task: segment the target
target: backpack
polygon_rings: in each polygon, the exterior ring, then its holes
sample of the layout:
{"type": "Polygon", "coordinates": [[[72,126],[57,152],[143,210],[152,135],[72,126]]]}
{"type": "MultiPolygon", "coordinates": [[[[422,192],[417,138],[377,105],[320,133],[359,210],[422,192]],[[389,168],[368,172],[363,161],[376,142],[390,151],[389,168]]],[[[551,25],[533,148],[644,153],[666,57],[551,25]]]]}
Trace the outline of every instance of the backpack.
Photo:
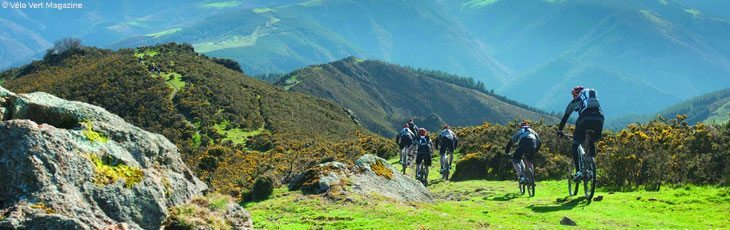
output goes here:
{"type": "Polygon", "coordinates": [[[447,139],[452,140],[454,139],[454,133],[449,130],[444,130],[440,133],[439,137],[443,139],[447,139]]]}
{"type": "Polygon", "coordinates": [[[403,139],[407,139],[411,140],[413,139],[413,135],[411,131],[407,129],[403,129],[400,134],[400,138],[403,139]]]}
{"type": "Polygon", "coordinates": [[[597,95],[596,91],[593,89],[584,89],[580,94],[579,96],[581,101],[581,107],[579,111],[578,112],[582,114],[585,110],[595,108],[600,108],[600,104],[597,95]]]}
{"type": "Polygon", "coordinates": [[[421,152],[428,152],[430,151],[431,143],[430,139],[427,137],[420,137],[418,141],[418,151],[421,152]]]}
{"type": "Polygon", "coordinates": [[[532,140],[536,140],[537,139],[535,135],[533,133],[529,127],[525,127],[521,130],[522,132],[518,138],[517,139],[517,143],[519,143],[523,140],[521,139],[527,138],[532,140]]]}

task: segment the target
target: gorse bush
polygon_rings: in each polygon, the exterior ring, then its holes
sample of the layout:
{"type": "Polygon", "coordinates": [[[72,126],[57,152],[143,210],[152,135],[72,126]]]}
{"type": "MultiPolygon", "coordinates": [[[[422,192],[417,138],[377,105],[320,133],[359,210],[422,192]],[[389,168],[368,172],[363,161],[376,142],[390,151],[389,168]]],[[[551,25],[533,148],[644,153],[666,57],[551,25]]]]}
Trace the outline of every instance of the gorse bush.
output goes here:
{"type": "Polygon", "coordinates": [[[681,183],[704,184],[728,184],[728,175],[730,175],[730,157],[727,144],[730,138],[727,134],[730,129],[727,125],[719,126],[709,126],[702,123],[693,126],[687,125],[686,116],[678,116],[674,119],[668,120],[659,118],[646,124],[633,124],[621,131],[607,136],[598,144],[598,148],[607,154],[597,156],[600,162],[605,162],[604,171],[599,178],[608,185],[617,188],[626,188],[630,189],[640,185],[644,185],[651,189],[658,189],[664,183],[677,184],[681,183]]]}
{"type": "MultiPolygon", "coordinates": [[[[598,178],[601,185],[611,189],[635,189],[641,186],[651,189],[659,189],[662,184],[729,184],[730,166],[730,125],[710,126],[700,123],[691,127],[685,122],[686,116],[678,116],[674,119],[658,118],[646,124],[633,124],[618,132],[605,132],[602,139],[597,144],[597,156],[598,178]]],[[[480,126],[462,128],[457,132],[461,139],[461,152],[469,156],[468,161],[478,162],[471,158],[477,157],[484,164],[486,175],[460,175],[458,163],[454,178],[461,179],[473,177],[492,179],[514,179],[515,175],[509,157],[503,155],[504,148],[509,138],[517,128],[517,124],[495,125],[486,123],[480,126]]],[[[531,126],[540,134],[543,141],[543,148],[534,160],[538,179],[564,179],[567,173],[573,170],[570,146],[572,141],[558,139],[554,132],[558,129],[553,125],[546,125],[540,122],[531,126]]]]}

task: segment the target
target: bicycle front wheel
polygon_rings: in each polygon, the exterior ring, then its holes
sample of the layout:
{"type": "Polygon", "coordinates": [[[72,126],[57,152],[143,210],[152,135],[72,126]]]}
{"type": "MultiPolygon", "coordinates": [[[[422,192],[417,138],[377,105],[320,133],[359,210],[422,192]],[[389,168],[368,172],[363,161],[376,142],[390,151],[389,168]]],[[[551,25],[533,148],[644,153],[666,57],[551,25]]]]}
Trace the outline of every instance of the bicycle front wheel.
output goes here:
{"type": "Polygon", "coordinates": [[[585,163],[586,166],[585,171],[584,182],[583,180],[585,197],[590,201],[594,195],[597,177],[595,163],[592,161],[590,161],[585,163]]]}
{"type": "Polygon", "coordinates": [[[577,195],[578,190],[580,183],[580,181],[574,181],[573,175],[569,172],[567,175],[568,188],[569,194],[570,196],[574,196],[577,195]]]}
{"type": "Polygon", "coordinates": [[[535,182],[534,173],[533,169],[529,168],[531,169],[527,169],[526,174],[527,184],[526,186],[529,197],[534,197],[535,193],[535,182]]]}

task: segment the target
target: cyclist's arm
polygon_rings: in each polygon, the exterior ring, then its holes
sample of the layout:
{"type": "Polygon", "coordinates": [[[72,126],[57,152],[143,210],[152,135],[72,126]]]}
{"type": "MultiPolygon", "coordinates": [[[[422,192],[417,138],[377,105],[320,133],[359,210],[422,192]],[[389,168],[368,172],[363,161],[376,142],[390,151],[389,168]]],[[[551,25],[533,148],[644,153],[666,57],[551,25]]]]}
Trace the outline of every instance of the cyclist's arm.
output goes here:
{"type": "Polygon", "coordinates": [[[536,150],[538,153],[541,147],[541,143],[542,144],[540,136],[535,131],[534,135],[536,136],[537,147],[536,145],[536,150]]]}
{"type": "Polygon", "coordinates": [[[508,154],[510,151],[513,144],[513,140],[511,137],[506,147],[505,148],[505,154],[508,154]]]}
{"type": "Polygon", "coordinates": [[[559,131],[561,131],[563,130],[566,123],[573,111],[577,110],[576,106],[579,106],[580,100],[573,99],[568,105],[563,116],[559,125],[559,131]]]}

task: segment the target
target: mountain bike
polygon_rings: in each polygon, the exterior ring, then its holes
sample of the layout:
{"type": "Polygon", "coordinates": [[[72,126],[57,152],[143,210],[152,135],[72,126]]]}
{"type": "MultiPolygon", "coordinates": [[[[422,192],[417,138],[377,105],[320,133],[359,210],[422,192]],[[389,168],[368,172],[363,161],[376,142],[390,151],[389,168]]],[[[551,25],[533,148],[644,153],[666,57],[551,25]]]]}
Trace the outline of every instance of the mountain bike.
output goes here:
{"type": "MultiPolygon", "coordinates": [[[[446,150],[444,154],[440,156],[441,170],[440,172],[442,176],[442,179],[447,180],[448,180],[450,173],[450,167],[451,167],[449,159],[450,157],[453,158],[453,150],[446,150]]],[[[443,145],[442,148],[444,148],[443,145]]]]}
{"type": "MultiPolygon", "coordinates": [[[[572,169],[569,170],[567,178],[569,195],[572,196],[577,195],[579,186],[582,180],[584,191],[584,195],[590,202],[595,192],[597,169],[594,160],[586,155],[582,142],[578,147],[579,165],[579,170],[583,175],[579,178],[575,178],[572,173],[572,169]]],[[[587,130],[587,140],[589,140],[594,132],[591,130],[587,130]]],[[[572,140],[573,136],[565,135],[566,140],[567,138],[572,140]]]]}
{"type": "MultiPolygon", "coordinates": [[[[535,187],[536,183],[535,182],[534,163],[531,167],[527,168],[524,162],[525,161],[521,159],[519,165],[519,166],[524,174],[525,180],[523,181],[519,181],[518,179],[518,186],[520,191],[520,195],[524,195],[526,191],[527,192],[529,197],[534,197],[535,193],[535,187]]],[[[513,156],[508,154],[507,156],[509,160],[510,159],[513,158],[511,157],[513,156]]]]}
{"type": "Polygon", "coordinates": [[[400,162],[402,166],[402,173],[406,175],[406,169],[413,163],[411,162],[415,160],[415,154],[414,156],[415,150],[413,149],[415,149],[413,145],[409,145],[411,146],[404,147],[401,151],[400,156],[400,162]]]}
{"type": "Polygon", "coordinates": [[[428,175],[429,171],[428,166],[427,167],[423,161],[420,165],[419,163],[416,167],[416,179],[421,182],[424,186],[425,188],[428,184],[428,175]]]}

